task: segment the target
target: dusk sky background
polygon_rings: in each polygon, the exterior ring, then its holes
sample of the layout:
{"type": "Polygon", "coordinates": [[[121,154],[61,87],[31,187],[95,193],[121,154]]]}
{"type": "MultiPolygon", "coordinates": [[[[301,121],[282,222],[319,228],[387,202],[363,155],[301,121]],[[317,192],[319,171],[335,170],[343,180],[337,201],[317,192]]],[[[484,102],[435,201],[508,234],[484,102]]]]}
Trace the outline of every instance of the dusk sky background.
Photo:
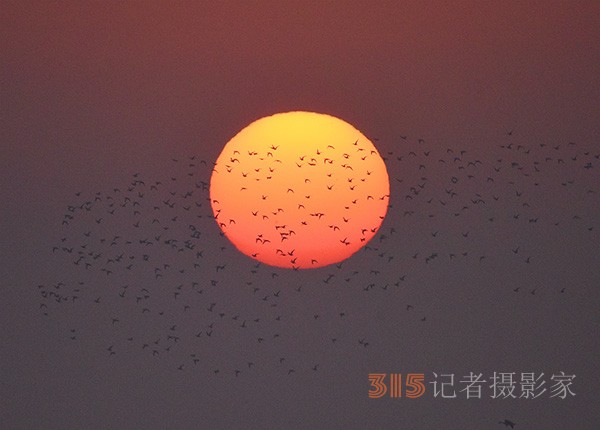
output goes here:
{"type": "MultiPolygon", "coordinates": [[[[19,2],[6,1],[0,6],[1,262],[0,427],[10,428],[506,428],[498,422],[509,418],[520,429],[596,428],[598,419],[600,292],[600,144],[600,5],[597,1],[399,2],[19,2]],[[195,272],[183,257],[187,272],[168,274],[168,296],[147,272],[121,270],[112,275],[74,265],[74,257],[52,247],[83,245],[85,231],[122,241],[155,234],[132,226],[132,215],[106,215],[106,196],[127,188],[136,172],[149,185],[157,180],[181,194],[198,181],[206,181],[223,145],[244,127],[262,116],[297,110],[327,113],[349,122],[371,139],[386,162],[391,184],[391,207],[371,250],[360,251],[341,265],[299,272],[262,266],[241,254],[220,234],[202,190],[197,191],[202,266],[195,272]],[[470,372],[574,373],[573,398],[491,399],[487,389],[481,399],[439,399],[429,390],[420,399],[368,399],[368,373],[431,373],[455,373],[457,378],[470,372]],[[61,224],[68,207],[94,197],[103,193],[93,215],[117,220],[105,227],[82,215],[67,226],[61,224]],[[260,336],[281,333],[258,348],[255,337],[229,325],[237,313],[261,320],[250,328],[260,336]],[[54,290],[69,295],[83,281],[75,303],[53,303],[39,293],[54,290]],[[133,297],[145,286],[151,292],[150,316],[142,315],[133,297]],[[449,187],[458,192],[456,200],[469,205],[468,215],[452,216],[449,187]],[[153,357],[141,345],[160,337],[161,356],[153,357]],[[212,339],[193,335],[213,320],[217,322],[212,339]],[[170,291],[177,284],[185,284],[184,294],[174,302],[170,291]],[[181,338],[170,352],[164,350],[173,331],[181,338]],[[409,200],[410,188],[425,183],[423,193],[409,200]],[[194,294],[192,281],[207,285],[203,294],[194,294]],[[225,316],[206,313],[212,302],[225,316]],[[154,315],[160,305],[167,309],[165,319],[154,315]],[[471,203],[479,192],[486,205],[471,203]],[[451,175],[461,175],[458,184],[449,183],[451,175]],[[451,170],[464,161],[465,171],[451,170]],[[467,168],[467,160],[482,162],[467,168]]],[[[187,223],[172,221],[170,233],[185,240],[189,235],[187,223]]],[[[179,261],[155,246],[151,252],[153,261],[179,261]]]]}

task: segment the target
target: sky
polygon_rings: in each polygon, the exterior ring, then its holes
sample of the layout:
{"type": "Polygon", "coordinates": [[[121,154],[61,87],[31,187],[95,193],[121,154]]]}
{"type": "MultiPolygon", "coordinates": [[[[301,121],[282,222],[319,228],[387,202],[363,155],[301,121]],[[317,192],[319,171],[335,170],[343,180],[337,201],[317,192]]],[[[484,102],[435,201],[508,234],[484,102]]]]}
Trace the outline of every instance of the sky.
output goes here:
{"type": "Polygon", "coordinates": [[[596,1],[458,2],[157,2],[8,2],[3,2],[0,31],[0,167],[2,288],[1,421],[9,428],[440,428],[505,428],[499,421],[510,420],[519,428],[593,428],[598,383],[599,213],[600,6],[596,1]],[[371,139],[385,162],[390,179],[390,208],[380,230],[367,247],[338,266],[298,272],[261,265],[238,252],[220,233],[206,197],[211,170],[225,144],[248,124],[267,115],[298,110],[325,113],[345,120],[371,139]],[[468,373],[530,372],[550,374],[562,371],[576,375],[572,387],[576,395],[565,398],[493,399],[487,386],[481,399],[433,397],[433,373],[456,374],[457,381],[468,373]],[[419,399],[369,398],[369,373],[424,373],[428,391],[419,399]],[[90,267],[74,264],[78,252],[90,267]],[[201,233],[190,239],[190,223],[201,233]]]}

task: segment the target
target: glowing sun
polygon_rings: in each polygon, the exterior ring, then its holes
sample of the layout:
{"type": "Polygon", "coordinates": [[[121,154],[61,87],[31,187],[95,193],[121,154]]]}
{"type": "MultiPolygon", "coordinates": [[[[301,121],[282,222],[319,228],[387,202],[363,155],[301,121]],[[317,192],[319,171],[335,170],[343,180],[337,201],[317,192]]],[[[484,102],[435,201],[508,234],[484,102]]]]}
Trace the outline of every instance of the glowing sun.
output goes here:
{"type": "Polygon", "coordinates": [[[373,144],[358,130],[344,121],[329,115],[307,112],[288,112],[262,118],[248,125],[227,143],[215,164],[210,183],[210,199],[215,219],[225,235],[242,253],[269,265],[297,269],[316,268],[339,262],[349,257],[366,244],[377,232],[386,214],[389,201],[389,180],[385,164],[373,144]]]}

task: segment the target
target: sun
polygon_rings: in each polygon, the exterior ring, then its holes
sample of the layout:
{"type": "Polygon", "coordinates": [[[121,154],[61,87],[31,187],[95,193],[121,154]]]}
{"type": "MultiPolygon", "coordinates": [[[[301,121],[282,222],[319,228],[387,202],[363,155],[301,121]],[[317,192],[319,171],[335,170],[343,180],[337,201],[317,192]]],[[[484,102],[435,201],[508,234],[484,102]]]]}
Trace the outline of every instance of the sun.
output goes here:
{"type": "Polygon", "coordinates": [[[259,119],[243,129],[226,144],[215,164],[210,181],[210,199],[214,217],[226,237],[244,254],[269,265],[294,269],[316,268],[336,263],[346,259],[364,246],[377,232],[386,215],[389,202],[389,179],[384,162],[372,142],[353,126],[339,118],[319,113],[295,111],[277,114],[259,119]]]}

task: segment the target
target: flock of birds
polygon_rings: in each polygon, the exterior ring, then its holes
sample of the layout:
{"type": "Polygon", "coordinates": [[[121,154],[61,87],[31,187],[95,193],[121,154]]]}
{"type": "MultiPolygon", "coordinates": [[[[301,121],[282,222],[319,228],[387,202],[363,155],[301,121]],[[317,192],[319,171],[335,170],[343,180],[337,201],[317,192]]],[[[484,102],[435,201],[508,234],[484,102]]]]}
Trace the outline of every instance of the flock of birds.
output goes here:
{"type": "MultiPolygon", "coordinates": [[[[596,241],[595,213],[576,212],[577,204],[558,212],[546,207],[549,201],[584,202],[587,207],[598,208],[597,167],[600,157],[573,142],[525,144],[508,132],[492,154],[479,158],[466,149],[429,144],[424,140],[400,136],[395,146],[379,151],[389,172],[391,189],[387,217],[372,239],[356,254],[344,262],[317,269],[296,271],[264,265],[240,254],[220,231],[210,204],[210,173],[221,165],[193,156],[170,160],[172,174],[160,179],[134,173],[128,183],[91,193],[77,192],[65,211],[52,253],[61,263],[63,279],[38,285],[40,311],[47,317],[82,312],[102,326],[96,333],[79,326],[78,318],[70,317],[64,341],[75,343],[105,335],[102,354],[108,359],[142,354],[184,372],[202,372],[213,377],[238,377],[260,370],[287,377],[317,373],[349,354],[366,354],[373,346],[372,334],[378,330],[376,321],[364,325],[364,315],[382,302],[393,300],[400,305],[403,319],[414,324],[429,324],[434,315],[407,297],[418,295],[418,286],[411,283],[414,274],[460,264],[459,270],[472,270],[500,257],[515,265],[535,265],[538,258],[531,245],[537,238],[565,230],[581,232],[596,241]]],[[[515,285],[507,287],[507,294],[526,294],[532,298],[543,293],[565,296],[565,286],[553,291],[515,285]]],[[[502,424],[513,427],[514,423],[506,419],[502,424]]]]}

